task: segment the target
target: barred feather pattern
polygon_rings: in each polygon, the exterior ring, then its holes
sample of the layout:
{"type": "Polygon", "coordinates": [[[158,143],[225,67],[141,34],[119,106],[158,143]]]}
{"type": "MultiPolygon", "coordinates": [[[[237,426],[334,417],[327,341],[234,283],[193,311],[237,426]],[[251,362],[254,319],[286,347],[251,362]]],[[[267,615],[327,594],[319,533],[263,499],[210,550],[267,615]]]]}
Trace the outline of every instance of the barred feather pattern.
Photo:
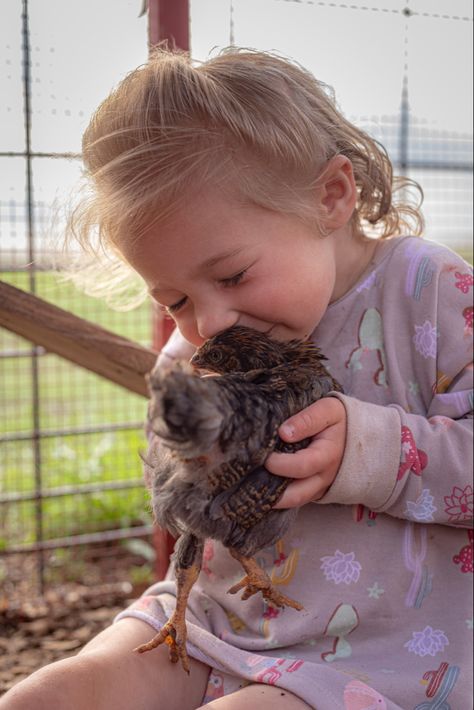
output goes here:
{"type": "Polygon", "coordinates": [[[271,451],[295,451],[308,445],[309,439],[290,446],[277,436],[278,426],[289,417],[339,387],[324,365],[324,357],[316,346],[309,341],[281,343],[251,329],[235,326],[205,343],[192,359],[192,367],[182,363],[169,373],[152,372],[149,382],[151,397],[149,412],[150,425],[156,436],[149,460],[152,482],[152,503],[157,522],[176,536],[188,532],[200,539],[213,538],[249,557],[281,537],[295,518],[297,511],[272,509],[291,480],[273,475],[263,467],[264,461],[271,451]],[[200,377],[203,371],[217,373],[215,377],[200,377]]]}

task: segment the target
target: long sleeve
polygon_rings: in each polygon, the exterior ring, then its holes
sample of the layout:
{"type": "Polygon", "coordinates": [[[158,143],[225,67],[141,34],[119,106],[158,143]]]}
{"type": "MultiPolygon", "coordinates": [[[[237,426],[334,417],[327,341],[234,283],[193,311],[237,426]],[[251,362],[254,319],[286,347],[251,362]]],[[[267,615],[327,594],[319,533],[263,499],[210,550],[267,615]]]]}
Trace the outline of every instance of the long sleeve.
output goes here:
{"type": "Polygon", "coordinates": [[[195,347],[185,339],[176,327],[171,334],[168,340],[162,348],[158,356],[155,368],[168,368],[175,360],[182,359],[190,360],[195,351],[195,347]]]}
{"type": "MultiPolygon", "coordinates": [[[[288,531],[274,544],[258,552],[257,561],[275,586],[305,607],[301,612],[269,606],[256,594],[245,600],[227,590],[243,577],[237,560],[216,539],[205,542],[201,573],[188,598],[187,615],[188,654],[212,668],[207,699],[229,694],[244,682],[272,684],[324,709],[373,707],[390,709],[469,708],[472,700],[472,603],[473,533],[466,527],[472,514],[471,447],[471,402],[466,393],[471,388],[472,278],[467,265],[456,254],[423,238],[398,237],[380,242],[370,265],[352,289],[330,305],[311,337],[328,359],[329,370],[345,391],[339,396],[348,413],[347,447],[339,474],[323,500],[302,506],[288,531]]],[[[117,618],[132,616],[159,631],[173,610],[176,590],[171,566],[166,580],[155,584],[117,618]]],[[[157,552],[165,570],[169,560],[169,540],[163,536],[157,552]]]]}
{"type": "MultiPolygon", "coordinates": [[[[425,293],[417,299],[399,298],[402,311],[389,329],[387,321],[392,311],[382,311],[387,327],[382,331],[380,354],[384,375],[382,383],[386,404],[371,403],[352,396],[335,394],[345,404],[348,420],[347,443],[342,465],[334,483],[320,503],[362,504],[374,511],[417,522],[469,527],[473,519],[473,457],[472,276],[466,264],[450,251],[424,260],[425,293]]],[[[354,363],[354,353],[350,353],[349,364],[354,363]]]]}

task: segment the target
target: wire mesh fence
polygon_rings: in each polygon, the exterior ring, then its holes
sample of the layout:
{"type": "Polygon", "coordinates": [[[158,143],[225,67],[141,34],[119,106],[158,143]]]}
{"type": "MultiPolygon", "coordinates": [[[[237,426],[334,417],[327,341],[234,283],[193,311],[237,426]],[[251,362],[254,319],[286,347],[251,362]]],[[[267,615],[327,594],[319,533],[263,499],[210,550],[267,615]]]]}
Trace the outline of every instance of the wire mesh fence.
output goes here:
{"type": "MultiPolygon", "coordinates": [[[[34,554],[36,565],[28,565],[34,576],[28,578],[23,593],[33,593],[61,579],[61,568],[67,576],[71,576],[71,561],[76,558],[73,566],[78,574],[77,556],[86,554],[78,545],[95,543],[101,547],[110,546],[114,540],[125,540],[138,536],[148,540],[151,532],[151,517],[142,479],[139,452],[146,448],[143,426],[146,404],[143,398],[56,356],[3,329],[0,338],[0,386],[3,414],[0,435],[1,484],[0,491],[0,550],[3,554],[3,574],[0,583],[10,598],[17,570],[23,567],[26,553],[34,554]],[[54,563],[60,548],[74,547],[76,552],[60,557],[63,564],[54,563]]],[[[37,295],[73,313],[147,346],[152,340],[152,312],[149,302],[132,313],[117,312],[96,299],[81,294],[72,284],[62,282],[48,267],[48,255],[43,253],[34,272],[34,290],[37,295]]],[[[19,254],[3,252],[0,279],[25,290],[31,289],[31,275],[19,261],[19,254]]],[[[21,231],[25,208],[8,202],[9,228],[21,231]]],[[[117,543],[115,554],[127,556],[127,549],[117,543]]],[[[3,202],[0,208],[1,227],[5,226],[3,202]]],[[[88,574],[93,572],[84,561],[80,569],[88,574]]],[[[37,224],[44,209],[40,204],[36,217],[37,224]]],[[[20,591],[17,581],[14,585],[16,595],[20,591]]]]}
{"type": "MultiPolygon", "coordinates": [[[[143,429],[146,402],[141,397],[48,352],[6,330],[0,330],[0,395],[3,415],[0,427],[0,596],[12,600],[37,594],[56,584],[73,580],[89,584],[152,576],[151,539],[152,524],[147,495],[143,485],[139,453],[146,445],[143,429]],[[138,559],[129,542],[138,537],[143,543],[140,566],[128,571],[127,560],[138,559]],[[113,555],[114,565],[103,563],[113,555]]],[[[2,78],[4,102],[0,137],[0,279],[145,346],[153,340],[153,316],[150,302],[130,313],[115,311],[99,300],[84,295],[70,283],[59,280],[53,269],[52,232],[63,228],[58,212],[80,175],[80,136],[94,105],[129,68],[145,60],[147,53],[146,18],[139,19],[139,3],[101,4],[86,2],[81,8],[65,7],[63,3],[7,2],[5,9],[9,22],[2,24],[0,47],[7,69],[2,78]],[[127,30],[127,49],[112,28],[112,23],[127,30]],[[80,22],[88,24],[87,41],[74,34],[80,22]],[[104,67],[103,52],[115,58],[104,67]],[[90,87],[87,94],[77,95],[79,87],[90,87]]]]}
{"type": "MultiPolygon", "coordinates": [[[[469,111],[470,74],[456,53],[473,23],[468,2],[437,2],[437,13],[427,2],[388,0],[368,5],[287,0],[234,0],[228,3],[212,0],[191,2],[192,54],[203,59],[214,45],[235,44],[269,49],[277,47],[315,72],[323,80],[340,87],[344,113],[386,146],[397,170],[423,184],[427,238],[443,242],[472,260],[472,130],[464,128],[465,122],[446,122],[445,116],[469,111]],[[441,99],[433,79],[442,66],[448,111],[431,120],[441,99]],[[431,47],[444,32],[454,50],[440,59],[431,47]],[[425,54],[423,66],[413,47],[424,37],[425,54]],[[341,32],[347,40],[341,52],[341,32]]],[[[139,453],[145,446],[142,422],[146,413],[144,400],[2,329],[0,333],[0,394],[3,412],[0,431],[0,595],[31,594],[64,580],[77,579],[93,584],[104,574],[98,560],[114,558],[116,565],[107,565],[108,581],[121,574],[119,556],[136,555],[131,539],[136,536],[149,544],[152,523],[142,477],[139,453]]],[[[147,52],[146,21],[138,18],[141,2],[107,0],[103,2],[51,3],[49,22],[41,0],[20,3],[5,0],[11,23],[3,26],[0,43],[7,69],[2,94],[8,98],[1,110],[0,139],[0,278],[146,346],[153,341],[153,315],[149,302],[130,312],[114,311],[103,302],[84,295],[70,284],[58,280],[51,269],[50,239],[57,204],[65,201],[80,172],[80,135],[94,106],[129,69],[145,60],[147,52]],[[87,32],[79,31],[86,16],[87,32]]],[[[151,573],[151,551],[145,544],[140,554],[148,563],[132,571],[139,579],[151,573]]]]}
{"type": "MultiPolygon", "coordinates": [[[[146,448],[143,431],[144,399],[54,355],[49,354],[12,334],[3,332],[0,387],[3,405],[3,425],[0,435],[2,478],[0,497],[0,542],[3,558],[1,587],[9,599],[19,594],[34,594],[61,580],[61,570],[68,580],[74,573],[83,583],[95,578],[95,564],[85,562],[92,550],[80,546],[95,544],[94,560],[103,548],[114,547],[118,571],[129,550],[121,541],[137,537],[149,540],[151,532],[151,515],[142,479],[139,452],[146,448]],[[26,563],[33,576],[20,573],[21,584],[15,579],[26,563]],[[58,557],[57,548],[75,548],[74,552],[58,557]],[[33,555],[35,564],[28,561],[33,555]]],[[[135,314],[135,319],[129,324],[124,315],[99,309],[95,301],[91,306],[63,287],[58,288],[52,273],[37,273],[37,292],[69,310],[106,323],[113,331],[125,333],[135,341],[149,342],[151,327],[150,307],[146,306],[135,314]]],[[[21,285],[27,275],[21,272],[3,272],[2,279],[21,285]]]]}

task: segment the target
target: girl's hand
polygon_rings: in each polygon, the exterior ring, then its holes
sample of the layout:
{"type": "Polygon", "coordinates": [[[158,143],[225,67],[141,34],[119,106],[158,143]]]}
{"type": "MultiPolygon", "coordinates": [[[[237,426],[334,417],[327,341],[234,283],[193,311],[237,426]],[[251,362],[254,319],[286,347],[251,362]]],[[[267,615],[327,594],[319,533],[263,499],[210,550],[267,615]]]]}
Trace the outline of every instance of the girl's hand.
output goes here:
{"type": "Polygon", "coordinates": [[[320,499],[324,495],[335,479],[343,457],[345,446],[347,423],[345,406],[336,397],[326,397],[316,402],[287,420],[279,428],[279,435],[285,442],[296,442],[310,436],[314,437],[308,447],[294,453],[271,453],[265,463],[265,467],[274,474],[295,479],[287,488],[274,508],[281,509],[301,506],[306,503],[320,499]]]}

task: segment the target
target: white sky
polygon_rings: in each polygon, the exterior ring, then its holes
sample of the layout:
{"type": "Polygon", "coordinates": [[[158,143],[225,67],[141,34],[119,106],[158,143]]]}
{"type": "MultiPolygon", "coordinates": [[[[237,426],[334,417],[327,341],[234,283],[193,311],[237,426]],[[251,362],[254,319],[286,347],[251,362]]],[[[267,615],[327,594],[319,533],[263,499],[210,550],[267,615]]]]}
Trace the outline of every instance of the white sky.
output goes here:
{"type": "MultiPolygon", "coordinates": [[[[296,60],[314,72],[318,78],[335,87],[339,105],[348,117],[396,115],[399,110],[404,65],[408,66],[410,101],[413,115],[440,129],[472,133],[472,19],[472,1],[467,0],[353,0],[349,3],[308,0],[233,0],[233,32],[236,45],[277,51],[296,60]],[[407,19],[401,12],[407,5],[415,15],[407,19]],[[462,19],[444,19],[431,15],[443,15],[462,19]]],[[[127,71],[146,60],[146,17],[138,18],[143,0],[29,0],[32,74],[32,144],[35,151],[79,151],[81,135],[94,108],[127,71]]],[[[0,151],[22,150],[24,146],[21,71],[21,0],[0,0],[0,151]]],[[[193,57],[202,59],[230,43],[230,0],[191,0],[191,36],[193,57]]],[[[34,161],[36,200],[50,200],[52,195],[66,191],[78,177],[79,163],[39,159],[34,161]]],[[[24,199],[24,167],[21,160],[0,158],[0,200],[24,199]]]]}
{"type": "MultiPolygon", "coordinates": [[[[418,15],[407,18],[400,11],[408,5],[413,12],[472,18],[472,1],[465,0],[385,0],[325,3],[281,0],[234,0],[234,37],[237,45],[277,50],[295,59],[312,71],[319,78],[335,88],[339,104],[346,114],[376,116],[398,113],[405,61],[408,67],[411,106],[414,114],[449,130],[472,131],[472,21],[443,19],[418,15]]],[[[192,41],[194,55],[203,59],[214,44],[221,45],[229,42],[230,1],[226,0],[196,0],[192,4],[192,41]]]]}

